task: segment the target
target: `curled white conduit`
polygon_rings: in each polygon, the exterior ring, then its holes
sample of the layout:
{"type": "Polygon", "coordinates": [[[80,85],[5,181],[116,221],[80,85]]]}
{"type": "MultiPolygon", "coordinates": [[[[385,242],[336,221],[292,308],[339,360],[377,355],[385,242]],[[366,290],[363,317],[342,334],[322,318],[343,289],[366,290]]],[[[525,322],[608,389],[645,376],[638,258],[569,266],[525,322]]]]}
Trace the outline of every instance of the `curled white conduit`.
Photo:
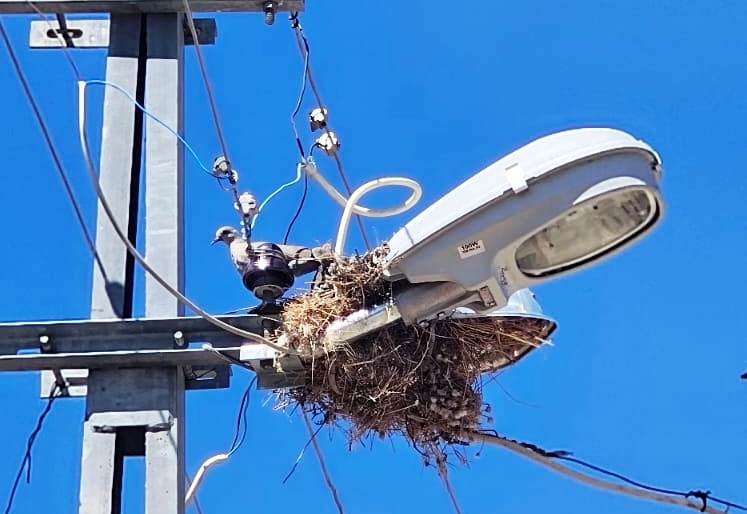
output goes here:
{"type": "MultiPolygon", "coordinates": [[[[386,209],[372,209],[357,204],[357,199],[352,206],[352,214],[356,214],[368,217],[388,217],[400,214],[412,208],[420,199],[422,195],[422,188],[418,183],[410,179],[395,177],[385,178],[378,180],[396,180],[401,182],[395,183],[390,183],[385,185],[400,185],[408,188],[412,190],[411,196],[398,206],[386,209]]],[[[321,175],[313,161],[310,158],[305,164],[304,168],[308,175],[319,183],[319,184],[332,199],[342,207],[346,208],[349,201],[333,186],[321,175]]],[[[358,199],[366,193],[373,189],[369,189],[361,194],[358,199]]],[[[364,184],[361,188],[368,186],[368,184],[364,184]]]]}
{"type": "Polygon", "coordinates": [[[350,219],[354,213],[369,217],[383,217],[392,216],[406,211],[415,205],[422,195],[422,189],[419,183],[411,179],[400,177],[386,177],[374,180],[364,184],[355,190],[347,200],[317,173],[314,177],[330,195],[337,202],[343,201],[344,209],[339,225],[334,252],[338,255],[343,255],[350,219]],[[377,189],[392,186],[400,186],[408,188],[412,191],[412,195],[402,204],[392,208],[377,210],[370,209],[357,205],[361,198],[366,194],[377,189]],[[335,195],[330,190],[334,191],[335,195]]]}

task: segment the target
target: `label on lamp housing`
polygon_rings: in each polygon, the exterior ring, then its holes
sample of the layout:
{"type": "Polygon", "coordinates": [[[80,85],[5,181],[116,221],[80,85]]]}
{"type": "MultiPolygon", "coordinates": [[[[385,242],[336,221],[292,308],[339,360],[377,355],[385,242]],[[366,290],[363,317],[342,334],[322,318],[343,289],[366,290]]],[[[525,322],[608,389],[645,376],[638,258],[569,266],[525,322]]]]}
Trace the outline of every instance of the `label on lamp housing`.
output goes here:
{"type": "Polygon", "coordinates": [[[462,244],[457,247],[459,255],[461,259],[466,259],[473,256],[481,254],[485,252],[485,248],[484,244],[482,240],[476,240],[468,242],[462,244]]]}

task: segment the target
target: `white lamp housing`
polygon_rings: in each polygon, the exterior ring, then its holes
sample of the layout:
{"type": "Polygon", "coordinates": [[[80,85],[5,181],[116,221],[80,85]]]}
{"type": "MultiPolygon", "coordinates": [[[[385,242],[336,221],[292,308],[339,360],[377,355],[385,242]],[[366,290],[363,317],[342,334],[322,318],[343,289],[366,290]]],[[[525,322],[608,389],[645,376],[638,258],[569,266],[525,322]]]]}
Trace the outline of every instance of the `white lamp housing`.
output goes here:
{"type": "Polygon", "coordinates": [[[404,279],[414,286],[396,301],[405,321],[413,322],[428,318],[455,307],[467,305],[478,312],[487,312],[505,305],[512,293],[570,273],[601,261],[628,247],[648,233],[662,219],[663,203],[659,189],[661,162],[654,150],[625,132],[603,128],[587,128],[565,131],[539,139],[515,151],[476,174],[429,207],[390,238],[387,271],[388,278],[393,281],[404,279]]]}

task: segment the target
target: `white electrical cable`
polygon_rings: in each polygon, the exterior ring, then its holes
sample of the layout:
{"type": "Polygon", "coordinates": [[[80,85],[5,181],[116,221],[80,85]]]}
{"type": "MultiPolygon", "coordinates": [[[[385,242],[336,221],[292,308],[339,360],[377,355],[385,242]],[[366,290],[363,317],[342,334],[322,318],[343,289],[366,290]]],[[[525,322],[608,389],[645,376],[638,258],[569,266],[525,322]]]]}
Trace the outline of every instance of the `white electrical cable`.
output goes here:
{"type": "Polygon", "coordinates": [[[392,216],[410,209],[418,201],[422,194],[422,188],[417,182],[411,179],[400,177],[385,177],[368,182],[361,186],[354,191],[344,204],[344,210],[339,225],[334,252],[338,255],[343,255],[348,232],[349,222],[354,212],[369,217],[375,217],[392,216]],[[402,186],[411,189],[413,193],[407,201],[400,205],[389,209],[375,211],[358,205],[358,201],[366,194],[374,190],[391,186],[402,186]]]}
{"type": "MultiPolygon", "coordinates": [[[[356,200],[351,207],[353,214],[358,214],[367,217],[388,217],[400,214],[412,208],[420,199],[422,195],[422,188],[418,183],[410,179],[394,177],[378,179],[381,181],[393,179],[400,182],[386,184],[389,185],[400,185],[412,189],[412,194],[402,204],[388,209],[373,209],[358,205],[356,200]]],[[[346,208],[349,201],[321,175],[314,162],[310,158],[303,167],[309,176],[316,180],[332,199],[342,207],[346,208]]],[[[368,189],[359,196],[361,196],[373,189],[368,189]]],[[[362,186],[365,187],[369,184],[362,186]]]]}
{"type": "Polygon", "coordinates": [[[269,347],[281,353],[293,355],[301,355],[297,351],[278,345],[259,335],[235,327],[207,313],[165,280],[151,267],[130,241],[125,233],[117,222],[99,182],[96,170],[90,155],[90,150],[85,129],[86,125],[85,104],[85,91],[87,85],[85,81],[78,81],[78,128],[80,142],[88,173],[100,203],[116,234],[136,261],[141,265],[146,272],[180,302],[201,317],[215,326],[235,335],[269,347]]]}
{"type": "Polygon", "coordinates": [[[230,454],[219,454],[207,459],[200,467],[195,475],[194,480],[191,482],[186,494],[185,501],[185,505],[189,505],[189,504],[197,490],[206,472],[215,465],[225,462],[230,458],[230,454]]]}

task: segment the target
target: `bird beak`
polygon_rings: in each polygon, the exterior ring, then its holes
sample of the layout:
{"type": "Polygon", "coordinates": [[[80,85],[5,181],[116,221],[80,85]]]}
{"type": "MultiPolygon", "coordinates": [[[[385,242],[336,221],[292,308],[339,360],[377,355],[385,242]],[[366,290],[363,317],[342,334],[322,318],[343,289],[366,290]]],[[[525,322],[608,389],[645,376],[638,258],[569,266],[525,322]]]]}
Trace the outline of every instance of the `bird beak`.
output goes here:
{"type": "Polygon", "coordinates": [[[221,238],[219,237],[217,237],[211,241],[210,245],[212,246],[221,241],[221,238]]]}

